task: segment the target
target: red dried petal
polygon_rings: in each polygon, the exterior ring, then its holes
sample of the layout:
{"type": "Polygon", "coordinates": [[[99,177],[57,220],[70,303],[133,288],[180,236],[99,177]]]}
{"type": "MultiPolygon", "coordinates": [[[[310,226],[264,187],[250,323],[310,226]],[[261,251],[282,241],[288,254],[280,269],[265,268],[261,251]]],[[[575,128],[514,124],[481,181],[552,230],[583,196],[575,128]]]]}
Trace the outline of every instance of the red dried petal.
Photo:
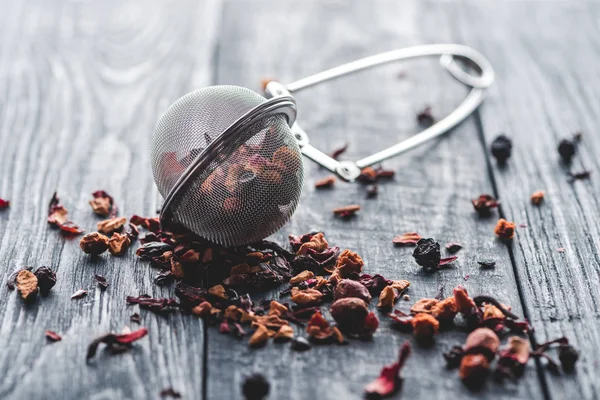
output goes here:
{"type": "Polygon", "coordinates": [[[55,342],[58,341],[62,340],[62,337],[55,332],[50,330],[46,330],[45,334],[48,339],[55,342]]]}
{"type": "Polygon", "coordinates": [[[83,230],[79,228],[76,224],[71,221],[67,221],[66,223],[62,224],[58,224],[58,227],[64,232],[70,234],[80,234],[84,232],[83,230]]]}
{"type": "Polygon", "coordinates": [[[0,198],[0,209],[5,209],[9,207],[10,203],[8,200],[3,200],[5,199],[0,198]]]}
{"type": "Polygon", "coordinates": [[[411,352],[411,348],[410,344],[407,340],[402,346],[399,353],[399,357],[397,362],[383,368],[379,377],[365,387],[365,393],[370,396],[375,395],[382,397],[389,396],[395,393],[400,388],[402,380],[399,374],[411,352]]]}
{"type": "Polygon", "coordinates": [[[416,232],[408,232],[401,235],[395,237],[392,241],[394,244],[399,245],[416,245],[418,241],[423,238],[416,232]]]}
{"type": "Polygon", "coordinates": [[[439,263],[438,265],[441,266],[451,263],[457,259],[459,257],[457,256],[449,256],[451,257],[442,258],[439,263]]]}
{"type": "Polygon", "coordinates": [[[123,334],[115,335],[115,341],[121,344],[129,344],[142,338],[148,334],[148,330],[145,328],[141,328],[128,334],[123,334]]]}

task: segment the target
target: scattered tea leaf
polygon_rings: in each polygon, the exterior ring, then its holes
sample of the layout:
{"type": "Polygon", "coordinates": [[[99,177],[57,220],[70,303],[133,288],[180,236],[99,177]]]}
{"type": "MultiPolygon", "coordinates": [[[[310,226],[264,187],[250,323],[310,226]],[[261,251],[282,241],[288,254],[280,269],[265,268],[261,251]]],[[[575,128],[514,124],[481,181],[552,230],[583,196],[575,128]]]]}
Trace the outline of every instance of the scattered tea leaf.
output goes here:
{"type": "Polygon", "coordinates": [[[450,242],[445,245],[446,250],[450,253],[453,254],[457,252],[462,249],[463,246],[459,243],[455,242],[450,242]]]}
{"type": "Polygon", "coordinates": [[[84,232],[78,226],[68,219],[68,212],[66,208],[60,204],[59,198],[57,197],[57,193],[55,192],[52,197],[49,204],[48,209],[48,217],[47,219],[48,223],[59,228],[63,232],[67,234],[79,234],[84,232]]]}
{"type": "Polygon", "coordinates": [[[477,261],[477,262],[482,268],[487,269],[495,267],[496,263],[496,261],[494,260],[480,260],[482,261],[477,261]]]}
{"type": "Polygon", "coordinates": [[[588,179],[590,176],[592,172],[591,170],[586,170],[575,173],[569,173],[570,177],[569,181],[572,182],[579,180],[588,179]]]}

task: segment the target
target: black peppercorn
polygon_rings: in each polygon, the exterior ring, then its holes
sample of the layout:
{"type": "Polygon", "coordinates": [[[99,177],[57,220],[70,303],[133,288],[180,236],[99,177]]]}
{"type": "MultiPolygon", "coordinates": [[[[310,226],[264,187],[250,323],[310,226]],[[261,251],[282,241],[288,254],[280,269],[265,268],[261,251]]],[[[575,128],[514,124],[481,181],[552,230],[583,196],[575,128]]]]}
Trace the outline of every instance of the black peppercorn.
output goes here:
{"type": "Polygon", "coordinates": [[[310,343],[305,338],[301,337],[296,337],[298,338],[294,338],[291,342],[291,346],[292,350],[299,351],[305,351],[310,349],[311,347],[310,343]]]}
{"type": "Polygon", "coordinates": [[[504,164],[511,155],[512,147],[512,143],[511,139],[504,135],[500,135],[491,143],[491,153],[496,159],[499,164],[504,164]]]}
{"type": "Polygon", "coordinates": [[[39,267],[34,273],[38,280],[38,286],[42,295],[47,295],[52,287],[56,284],[56,273],[47,267],[39,267]]]}
{"type": "Polygon", "coordinates": [[[268,395],[270,389],[270,385],[263,375],[259,374],[254,374],[247,377],[244,382],[242,388],[243,394],[247,400],[260,400],[264,398],[268,395]]]}
{"type": "Polygon", "coordinates": [[[565,139],[561,140],[558,147],[558,151],[563,161],[564,162],[568,164],[570,162],[576,151],[576,146],[574,141],[568,139],[565,139]]]}
{"type": "Polygon", "coordinates": [[[437,268],[439,264],[441,259],[440,244],[431,238],[421,238],[417,243],[417,245],[413,253],[413,256],[418,264],[423,267],[425,271],[431,271],[437,268]]]}
{"type": "Polygon", "coordinates": [[[579,357],[579,353],[573,346],[566,344],[562,344],[559,348],[559,359],[561,363],[563,370],[568,373],[572,372],[574,370],[575,364],[579,357]]]}

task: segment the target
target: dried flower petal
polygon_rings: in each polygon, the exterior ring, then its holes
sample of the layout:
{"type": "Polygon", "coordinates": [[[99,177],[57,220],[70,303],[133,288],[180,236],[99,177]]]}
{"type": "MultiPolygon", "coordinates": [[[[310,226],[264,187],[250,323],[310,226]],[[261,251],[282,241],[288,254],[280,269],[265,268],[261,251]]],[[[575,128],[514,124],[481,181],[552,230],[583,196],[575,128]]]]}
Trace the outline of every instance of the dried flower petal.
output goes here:
{"type": "Polygon", "coordinates": [[[128,234],[122,234],[115,232],[109,240],[108,243],[108,249],[111,254],[115,256],[119,256],[124,254],[131,244],[131,240],[128,234]]]}
{"type": "Polygon", "coordinates": [[[455,288],[453,292],[455,303],[456,303],[457,311],[466,316],[470,316],[476,308],[475,302],[469,297],[467,292],[465,288],[459,286],[455,288]]]}
{"type": "Polygon", "coordinates": [[[306,270],[291,278],[289,283],[291,284],[289,285],[298,285],[298,284],[314,277],[315,276],[313,272],[311,271],[306,270]]]}
{"type": "Polygon", "coordinates": [[[191,311],[194,315],[201,317],[205,317],[210,315],[210,311],[212,308],[212,304],[207,301],[205,301],[192,308],[191,311]]]}
{"type": "Polygon", "coordinates": [[[377,179],[377,171],[371,167],[366,167],[361,170],[360,174],[357,179],[360,182],[364,183],[368,183],[375,182],[377,179]]]}
{"type": "Polygon", "coordinates": [[[48,223],[57,227],[67,234],[78,234],[83,232],[78,226],[71,221],[68,220],[68,212],[66,208],[60,204],[59,198],[57,197],[57,193],[55,192],[52,197],[49,204],[48,209],[48,217],[47,219],[48,223]]]}
{"type": "Polygon", "coordinates": [[[321,252],[325,250],[329,247],[328,243],[325,238],[322,232],[318,232],[310,237],[308,241],[302,243],[296,253],[298,255],[306,254],[311,249],[317,252],[321,252]]]}
{"type": "Polygon", "coordinates": [[[29,301],[34,300],[38,292],[38,279],[35,274],[25,268],[24,270],[19,271],[16,277],[17,288],[20,292],[21,296],[25,301],[29,301]]]}
{"type": "Polygon", "coordinates": [[[578,180],[588,179],[591,175],[592,171],[588,170],[584,170],[576,173],[569,173],[570,178],[569,181],[572,182],[578,180]]]}
{"type": "Polygon", "coordinates": [[[349,205],[337,208],[333,210],[334,214],[340,217],[345,218],[353,216],[356,212],[360,210],[360,206],[355,204],[353,205],[349,205]]]}
{"type": "Polygon", "coordinates": [[[113,232],[121,230],[126,222],[127,222],[127,218],[123,217],[117,217],[98,222],[97,225],[98,231],[105,234],[110,234],[113,232]]]}
{"type": "Polygon", "coordinates": [[[165,397],[169,397],[178,399],[182,397],[180,393],[176,391],[172,388],[165,388],[167,389],[162,389],[160,393],[160,396],[164,398],[165,397]]]}
{"type": "Polygon", "coordinates": [[[50,330],[46,330],[45,333],[45,337],[46,335],[47,339],[53,342],[59,341],[62,340],[62,337],[55,332],[50,330]]]}
{"type": "Polygon", "coordinates": [[[221,285],[216,285],[208,289],[208,293],[219,298],[224,300],[228,298],[225,288],[221,285]]]}
{"type": "Polygon", "coordinates": [[[315,183],[315,188],[318,189],[331,188],[334,184],[336,180],[336,176],[329,176],[327,177],[322,179],[316,182],[315,183]]]}
{"type": "Polygon", "coordinates": [[[476,199],[472,200],[472,204],[476,211],[480,216],[489,216],[492,208],[498,207],[500,203],[496,199],[490,195],[486,194],[482,194],[476,199]]]}
{"type": "Polygon", "coordinates": [[[331,153],[330,157],[336,160],[340,157],[339,156],[343,154],[348,148],[349,144],[347,143],[346,143],[342,146],[337,148],[331,153]]]}
{"type": "Polygon", "coordinates": [[[265,345],[269,339],[269,335],[268,328],[262,324],[258,324],[256,330],[250,338],[249,343],[249,347],[261,347],[265,345]]]}
{"type": "Polygon", "coordinates": [[[541,204],[543,202],[545,194],[544,191],[535,191],[531,196],[531,203],[537,206],[541,204]]]}
{"type": "Polygon", "coordinates": [[[431,314],[440,321],[448,322],[453,320],[457,313],[457,308],[455,300],[452,296],[437,303],[432,309],[431,314]]]}
{"type": "Polygon", "coordinates": [[[494,231],[497,236],[501,239],[506,240],[514,238],[515,228],[515,224],[506,220],[502,218],[498,222],[494,231]]]}
{"type": "Polygon", "coordinates": [[[140,328],[139,330],[126,334],[117,335],[112,333],[101,336],[93,341],[89,346],[86,358],[87,359],[93,358],[100,343],[105,343],[110,350],[114,353],[123,351],[128,349],[132,343],[142,338],[148,334],[148,330],[145,328],[140,328]]]}
{"type": "Polygon", "coordinates": [[[393,244],[398,245],[416,245],[418,241],[423,238],[416,232],[409,232],[401,235],[397,236],[392,240],[393,244]]]}
{"type": "Polygon", "coordinates": [[[86,235],[81,239],[80,244],[80,248],[87,254],[98,255],[104,252],[108,249],[109,239],[105,236],[97,232],[93,232],[86,235]]]}
{"type": "Polygon", "coordinates": [[[400,373],[406,361],[411,353],[410,343],[407,341],[403,343],[400,349],[398,360],[396,363],[384,367],[381,372],[379,377],[365,387],[365,393],[369,398],[374,397],[385,397],[390,396],[398,391],[401,387],[402,379],[400,373]]]}
{"type": "Polygon", "coordinates": [[[3,200],[5,199],[0,198],[0,210],[6,209],[10,206],[10,202],[7,200],[3,200]]]}
{"type": "Polygon", "coordinates": [[[291,296],[291,300],[295,303],[302,306],[308,306],[320,304],[320,303],[324,296],[320,291],[314,289],[310,289],[301,290],[291,296]]]}
{"type": "Polygon", "coordinates": [[[450,242],[445,245],[446,250],[450,253],[453,254],[459,251],[463,246],[459,243],[454,242],[450,242]]]}

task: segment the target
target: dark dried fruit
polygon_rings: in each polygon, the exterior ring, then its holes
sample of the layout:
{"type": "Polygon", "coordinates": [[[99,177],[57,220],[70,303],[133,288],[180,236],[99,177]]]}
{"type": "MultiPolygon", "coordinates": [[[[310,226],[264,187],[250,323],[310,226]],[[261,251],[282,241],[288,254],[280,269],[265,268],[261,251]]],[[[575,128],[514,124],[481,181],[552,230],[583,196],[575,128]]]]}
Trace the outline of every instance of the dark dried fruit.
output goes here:
{"type": "Polygon", "coordinates": [[[106,278],[100,275],[96,274],[94,277],[95,279],[102,291],[105,291],[109,285],[109,284],[106,278]]]}
{"type": "Polygon", "coordinates": [[[34,273],[38,280],[38,285],[41,295],[47,295],[52,288],[56,283],[56,273],[49,268],[44,266],[37,269],[34,273]]]}
{"type": "Polygon", "coordinates": [[[242,392],[246,399],[247,400],[260,400],[264,398],[268,395],[270,389],[270,385],[266,379],[263,375],[257,373],[249,376],[245,379],[242,388],[242,392]]]}
{"type": "Polygon", "coordinates": [[[80,248],[87,254],[98,255],[104,252],[108,249],[109,239],[105,236],[97,232],[93,232],[86,235],[81,239],[80,244],[80,248]]]}
{"type": "Polygon", "coordinates": [[[512,140],[504,135],[500,135],[491,143],[491,153],[496,159],[499,164],[505,164],[507,160],[511,155],[512,149],[512,140]]]}
{"type": "Polygon", "coordinates": [[[16,277],[17,288],[20,293],[22,298],[26,301],[32,301],[37,296],[38,290],[38,280],[35,274],[25,268],[24,270],[19,271],[16,277]]]}
{"type": "Polygon", "coordinates": [[[308,341],[308,340],[302,337],[295,337],[291,342],[291,346],[292,350],[297,351],[305,351],[310,349],[311,345],[308,341]]]}
{"type": "Polygon", "coordinates": [[[485,269],[494,268],[496,264],[496,261],[494,260],[480,260],[482,261],[477,261],[477,262],[481,267],[485,269]]]}
{"type": "Polygon", "coordinates": [[[350,297],[337,300],[331,305],[330,311],[332,316],[342,331],[352,333],[359,333],[364,330],[364,323],[365,319],[369,313],[366,303],[362,299],[350,297]]]}
{"type": "Polygon", "coordinates": [[[361,299],[368,304],[371,300],[371,295],[368,290],[363,284],[358,281],[353,280],[349,279],[342,279],[336,286],[334,293],[334,299],[337,300],[344,298],[350,298],[352,297],[361,299]]]}
{"type": "Polygon", "coordinates": [[[417,246],[413,252],[413,256],[418,264],[424,268],[424,270],[428,272],[436,269],[440,263],[441,257],[440,246],[438,242],[431,238],[424,238],[417,241],[417,246]]]}
{"type": "Polygon", "coordinates": [[[474,208],[478,214],[482,217],[489,216],[491,213],[491,209],[499,206],[499,202],[494,198],[490,195],[486,194],[481,194],[477,199],[473,199],[472,202],[474,208]]]}
{"type": "Polygon", "coordinates": [[[564,139],[559,142],[558,148],[558,152],[563,162],[567,164],[571,162],[572,158],[576,152],[576,144],[574,140],[564,139]]]}
{"type": "Polygon", "coordinates": [[[179,307],[179,305],[175,299],[159,298],[152,298],[147,295],[142,295],[138,297],[131,296],[127,296],[126,299],[127,304],[138,304],[140,308],[147,309],[154,312],[159,312],[163,311],[167,309],[179,307]]]}
{"type": "Polygon", "coordinates": [[[178,399],[182,397],[180,393],[176,391],[172,388],[165,388],[167,389],[162,389],[160,393],[160,396],[164,398],[165,397],[169,397],[178,399]]]}
{"type": "Polygon", "coordinates": [[[10,206],[10,202],[7,200],[3,200],[5,199],[0,198],[0,210],[6,209],[10,206]]]}
{"type": "Polygon", "coordinates": [[[569,373],[573,372],[576,363],[579,357],[579,352],[572,346],[568,344],[561,344],[559,348],[559,359],[561,363],[562,367],[565,372],[569,373]]]}
{"type": "Polygon", "coordinates": [[[454,242],[450,242],[445,245],[446,250],[450,253],[453,254],[457,252],[462,249],[463,246],[459,243],[454,242]]]}

